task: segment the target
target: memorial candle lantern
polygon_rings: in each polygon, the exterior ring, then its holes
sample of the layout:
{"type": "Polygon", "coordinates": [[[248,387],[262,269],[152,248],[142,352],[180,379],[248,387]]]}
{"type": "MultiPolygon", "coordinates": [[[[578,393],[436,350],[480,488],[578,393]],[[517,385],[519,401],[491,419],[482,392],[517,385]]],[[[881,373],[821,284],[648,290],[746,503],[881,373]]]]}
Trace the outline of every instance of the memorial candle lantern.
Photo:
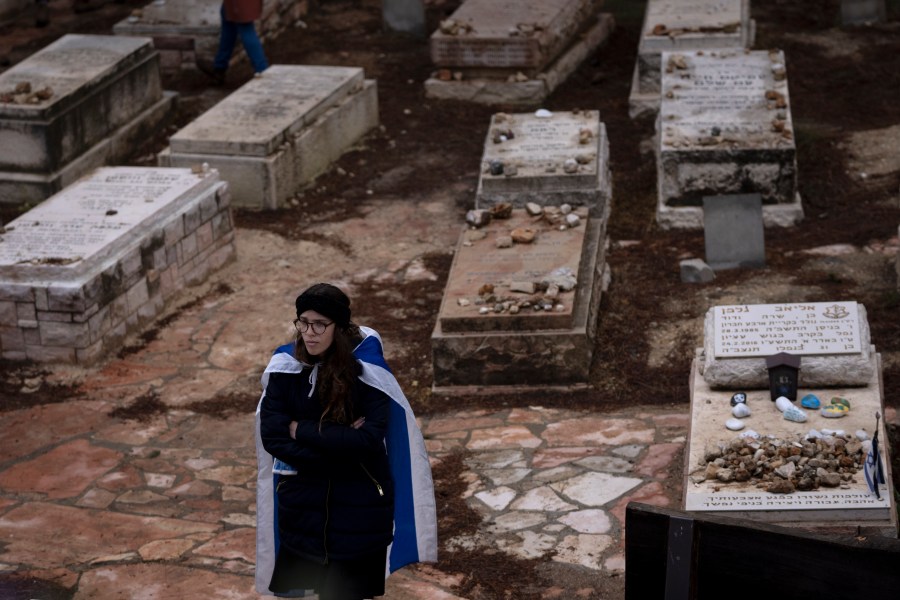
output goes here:
{"type": "Polygon", "coordinates": [[[801,359],[797,356],[782,352],[766,358],[766,366],[768,370],[771,400],[775,401],[780,395],[786,397],[792,402],[796,400],[801,359]]]}

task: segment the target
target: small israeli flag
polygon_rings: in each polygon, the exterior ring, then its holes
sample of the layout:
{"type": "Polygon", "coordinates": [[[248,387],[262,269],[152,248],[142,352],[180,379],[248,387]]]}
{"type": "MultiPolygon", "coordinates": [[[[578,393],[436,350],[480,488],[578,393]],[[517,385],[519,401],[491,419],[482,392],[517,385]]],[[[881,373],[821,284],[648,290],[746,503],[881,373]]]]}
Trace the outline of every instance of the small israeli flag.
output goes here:
{"type": "Polygon", "coordinates": [[[876,411],[876,425],[871,447],[864,464],[864,476],[870,491],[874,493],[877,499],[881,500],[880,491],[880,486],[886,484],[883,465],[878,445],[878,440],[880,413],[876,411]]]}

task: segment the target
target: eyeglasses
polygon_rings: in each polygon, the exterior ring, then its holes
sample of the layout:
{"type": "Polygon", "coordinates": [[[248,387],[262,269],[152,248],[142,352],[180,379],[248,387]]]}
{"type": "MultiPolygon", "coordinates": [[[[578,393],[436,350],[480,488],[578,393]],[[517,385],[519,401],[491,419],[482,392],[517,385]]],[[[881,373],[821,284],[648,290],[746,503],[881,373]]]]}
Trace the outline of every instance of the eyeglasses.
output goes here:
{"type": "Polygon", "coordinates": [[[305,333],[311,328],[314,334],[319,335],[323,334],[329,326],[333,324],[333,322],[314,321],[306,321],[308,320],[298,318],[293,321],[293,323],[298,332],[305,333]]]}

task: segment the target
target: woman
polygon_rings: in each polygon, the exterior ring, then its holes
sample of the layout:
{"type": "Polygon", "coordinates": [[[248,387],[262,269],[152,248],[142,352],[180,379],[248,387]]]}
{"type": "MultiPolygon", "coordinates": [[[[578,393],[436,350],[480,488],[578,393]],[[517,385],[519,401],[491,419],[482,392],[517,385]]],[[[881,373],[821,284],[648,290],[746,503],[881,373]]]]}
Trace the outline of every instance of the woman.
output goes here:
{"type": "Polygon", "coordinates": [[[383,360],[379,338],[374,331],[352,324],[349,298],[331,284],[315,284],[296,298],[296,342],[277,350],[263,376],[264,393],[257,412],[259,461],[257,589],[283,595],[304,589],[315,589],[321,599],[353,600],[383,595],[385,574],[411,562],[436,560],[436,532],[433,489],[424,444],[406,400],[383,360]],[[270,534],[277,521],[277,537],[270,534]]]}

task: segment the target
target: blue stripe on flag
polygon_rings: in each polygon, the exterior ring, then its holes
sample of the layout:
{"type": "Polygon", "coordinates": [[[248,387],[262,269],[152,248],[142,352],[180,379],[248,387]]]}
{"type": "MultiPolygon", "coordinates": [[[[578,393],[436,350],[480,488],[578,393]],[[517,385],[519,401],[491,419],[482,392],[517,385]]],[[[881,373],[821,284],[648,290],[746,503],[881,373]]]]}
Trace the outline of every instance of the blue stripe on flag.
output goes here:
{"type": "Polygon", "coordinates": [[[391,371],[384,358],[379,340],[374,335],[370,335],[361,342],[354,351],[354,355],[357,359],[370,364],[378,366],[391,373],[391,371]]]}
{"type": "Polygon", "coordinates": [[[411,461],[406,416],[406,412],[398,403],[391,401],[390,418],[393,422],[386,438],[387,452],[391,466],[392,473],[404,473],[403,481],[394,480],[395,494],[395,531],[390,557],[390,571],[393,572],[407,564],[418,562],[418,557],[413,486],[411,478],[411,461]]]}
{"type": "Polygon", "coordinates": [[[294,355],[294,343],[292,342],[283,345],[277,348],[272,354],[285,353],[293,357],[294,355]]]}

